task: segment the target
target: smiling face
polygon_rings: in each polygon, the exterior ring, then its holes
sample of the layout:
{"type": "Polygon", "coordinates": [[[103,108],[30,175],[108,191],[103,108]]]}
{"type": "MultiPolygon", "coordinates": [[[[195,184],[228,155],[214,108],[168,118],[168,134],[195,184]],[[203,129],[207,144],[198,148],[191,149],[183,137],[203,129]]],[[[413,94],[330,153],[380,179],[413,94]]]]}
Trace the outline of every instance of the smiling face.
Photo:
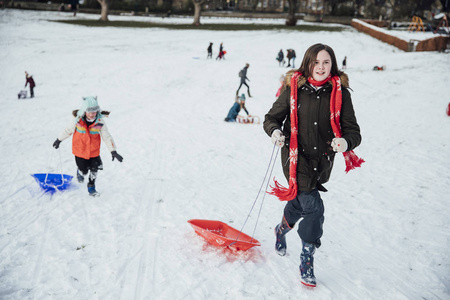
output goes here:
{"type": "Polygon", "coordinates": [[[317,55],[316,59],[313,63],[312,68],[312,73],[311,75],[315,81],[322,81],[326,79],[329,75],[331,71],[332,66],[332,62],[330,54],[325,50],[321,50],[317,55]]]}
{"type": "Polygon", "coordinates": [[[94,119],[95,119],[97,112],[86,112],[85,114],[87,119],[91,120],[94,119]]]}

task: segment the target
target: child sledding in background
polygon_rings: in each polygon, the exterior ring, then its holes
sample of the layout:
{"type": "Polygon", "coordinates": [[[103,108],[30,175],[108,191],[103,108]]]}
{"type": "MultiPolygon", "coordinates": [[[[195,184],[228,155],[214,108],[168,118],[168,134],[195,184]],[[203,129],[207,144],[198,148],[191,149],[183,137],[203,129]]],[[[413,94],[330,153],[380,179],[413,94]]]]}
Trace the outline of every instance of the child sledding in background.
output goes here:
{"type": "Polygon", "coordinates": [[[239,97],[240,96],[236,96],[235,102],[232,107],[231,107],[227,116],[225,119],[226,122],[236,122],[236,119],[241,109],[243,109],[246,113],[249,117],[250,116],[248,111],[245,106],[245,99],[246,99],[244,94],[243,94],[239,97]]]}
{"type": "Polygon", "coordinates": [[[73,134],[72,143],[72,153],[74,154],[77,167],[77,178],[80,183],[84,182],[84,177],[90,172],[87,185],[90,196],[99,196],[100,194],[96,191],[95,182],[97,175],[97,171],[103,169],[100,153],[101,139],[105,142],[112,155],[112,160],[117,159],[120,163],[124,159],[117,153],[115,144],[110,134],[104,121],[104,117],[109,115],[109,111],[101,111],[97,101],[97,97],[84,97],[83,101],[80,109],[72,111],[74,118],[60,134],[53,144],[54,148],[58,149],[61,142],[69,137],[73,134]]]}

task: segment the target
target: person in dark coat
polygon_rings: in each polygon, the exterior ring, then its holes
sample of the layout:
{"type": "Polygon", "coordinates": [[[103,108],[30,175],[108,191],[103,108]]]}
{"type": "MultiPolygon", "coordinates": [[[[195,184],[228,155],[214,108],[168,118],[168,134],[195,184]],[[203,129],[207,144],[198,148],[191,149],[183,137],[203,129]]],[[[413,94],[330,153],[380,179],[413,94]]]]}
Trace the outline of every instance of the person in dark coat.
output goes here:
{"type": "Polygon", "coordinates": [[[292,61],[292,68],[295,68],[295,61],[296,55],[295,50],[291,49],[287,49],[287,53],[286,57],[288,58],[288,63],[287,67],[291,67],[291,59],[292,61]]]}
{"type": "Polygon", "coordinates": [[[346,55],[342,63],[342,70],[346,70],[347,60],[347,58],[346,55]]]}
{"type": "Polygon", "coordinates": [[[276,226],[276,252],[283,257],[287,249],[285,236],[299,220],[298,233],[302,241],[300,270],[302,283],[308,286],[316,286],[313,264],[313,258],[316,248],[320,247],[324,220],[324,206],[319,192],[327,192],[323,185],[329,180],[336,152],[343,152],[348,170],[360,166],[364,161],[351,151],[361,143],[360,129],[356,119],[349,90],[347,75],[339,70],[334,52],[331,47],[321,44],[316,44],[307,49],[299,70],[292,70],[287,73],[283,90],[265,117],[263,128],[277,146],[281,148],[281,158],[284,174],[289,183],[289,188],[283,188],[277,181],[272,193],[282,200],[288,201],[284,209],[281,223],[276,226]]]}
{"type": "Polygon", "coordinates": [[[288,58],[288,63],[287,67],[291,67],[291,59],[292,61],[292,68],[295,68],[295,61],[296,55],[295,50],[291,49],[287,49],[287,53],[286,57],[288,58]]]}
{"type": "Polygon", "coordinates": [[[207,59],[212,59],[212,47],[213,43],[211,41],[207,49],[207,54],[208,52],[207,59]]]}
{"type": "Polygon", "coordinates": [[[292,51],[292,49],[287,49],[286,52],[286,58],[288,59],[288,63],[287,67],[291,67],[292,51]]]}
{"type": "Polygon", "coordinates": [[[285,63],[284,56],[284,54],[281,48],[280,50],[277,57],[277,61],[279,61],[279,66],[284,65],[285,63]]]}
{"type": "Polygon", "coordinates": [[[30,93],[30,97],[33,98],[34,96],[34,87],[36,86],[34,81],[33,77],[26,72],[25,71],[26,79],[25,88],[29,83],[30,93]]]}
{"type": "Polygon", "coordinates": [[[236,95],[238,95],[240,89],[242,85],[243,85],[247,86],[247,90],[248,94],[249,97],[253,97],[250,94],[250,90],[249,86],[246,82],[246,80],[250,81],[247,77],[247,71],[249,67],[249,66],[248,62],[243,69],[239,72],[240,80],[240,84],[236,92],[236,95]]]}
{"type": "Polygon", "coordinates": [[[72,12],[73,12],[73,16],[76,16],[77,10],[78,12],[79,0],[70,0],[70,4],[72,12]]]}
{"type": "Polygon", "coordinates": [[[291,49],[292,66],[292,68],[295,68],[295,63],[296,55],[295,50],[291,49]]]}

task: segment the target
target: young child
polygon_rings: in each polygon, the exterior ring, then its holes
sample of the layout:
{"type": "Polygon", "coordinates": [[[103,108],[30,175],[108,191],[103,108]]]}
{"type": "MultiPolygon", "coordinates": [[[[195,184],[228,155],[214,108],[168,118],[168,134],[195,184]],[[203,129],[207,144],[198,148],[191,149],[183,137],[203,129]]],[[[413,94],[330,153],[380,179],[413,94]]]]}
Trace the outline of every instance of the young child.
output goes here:
{"type": "Polygon", "coordinates": [[[241,97],[237,96],[236,95],[235,102],[232,107],[231,107],[227,116],[225,119],[226,122],[236,122],[236,119],[241,109],[243,109],[249,116],[249,113],[245,106],[245,95],[243,94],[242,93],[241,97]]]}
{"type": "Polygon", "coordinates": [[[122,163],[123,157],[116,152],[116,147],[112,137],[110,134],[104,121],[104,117],[109,115],[109,111],[101,111],[97,101],[97,97],[84,97],[80,110],[74,110],[73,113],[74,118],[70,123],[59,135],[53,144],[54,148],[58,149],[61,142],[69,137],[73,134],[72,145],[72,153],[74,154],[77,167],[77,178],[80,183],[84,182],[84,177],[90,172],[87,185],[89,194],[95,197],[100,196],[95,187],[95,182],[97,175],[97,171],[103,169],[100,153],[101,139],[105,142],[112,155],[112,160],[116,159],[122,163]]]}

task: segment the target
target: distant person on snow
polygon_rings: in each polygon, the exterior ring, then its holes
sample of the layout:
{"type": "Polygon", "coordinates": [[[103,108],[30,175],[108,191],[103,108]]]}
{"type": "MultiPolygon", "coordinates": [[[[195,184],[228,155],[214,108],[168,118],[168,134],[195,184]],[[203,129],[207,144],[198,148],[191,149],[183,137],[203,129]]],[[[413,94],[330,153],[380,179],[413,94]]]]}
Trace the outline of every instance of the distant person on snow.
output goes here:
{"type": "Polygon", "coordinates": [[[345,57],[342,64],[343,66],[342,65],[342,70],[346,70],[347,62],[347,58],[345,55],[345,57]]]}
{"type": "Polygon", "coordinates": [[[295,64],[296,54],[295,50],[291,49],[292,61],[292,68],[295,68],[295,64]]]}
{"type": "Polygon", "coordinates": [[[109,111],[101,111],[97,101],[97,97],[84,97],[80,110],[74,110],[73,113],[74,118],[64,130],[59,135],[53,144],[54,148],[58,149],[61,142],[69,137],[73,134],[72,143],[72,153],[74,154],[77,167],[77,178],[80,183],[84,182],[84,177],[90,172],[87,186],[90,196],[97,196],[101,195],[96,190],[95,185],[95,181],[97,177],[97,171],[103,169],[100,153],[101,139],[106,144],[112,156],[112,160],[116,159],[122,163],[123,157],[116,152],[116,147],[112,137],[107,128],[104,117],[109,115],[109,111]]]}
{"type": "Polygon", "coordinates": [[[33,78],[31,74],[30,76],[29,73],[25,71],[26,79],[25,88],[29,83],[30,93],[30,97],[33,98],[34,98],[34,90],[35,86],[36,86],[33,78]]]}
{"type": "Polygon", "coordinates": [[[283,187],[276,181],[271,193],[283,201],[287,201],[281,221],[275,228],[276,241],[275,250],[279,255],[284,256],[287,248],[285,235],[292,229],[299,220],[298,231],[302,244],[300,259],[300,267],[301,281],[305,286],[316,287],[313,262],[316,248],[320,247],[324,220],[324,206],[319,191],[327,192],[323,184],[329,180],[336,152],[343,153],[346,165],[346,171],[359,167],[364,161],[356,156],[352,150],[361,143],[360,129],[356,119],[349,90],[347,74],[339,70],[333,49],[327,45],[315,44],[308,48],[299,69],[290,71],[286,74],[285,87],[265,117],[263,127],[275,145],[281,148],[281,157],[283,172],[289,184],[288,188],[283,187]]]}
{"type": "Polygon", "coordinates": [[[294,50],[292,49],[287,49],[287,53],[286,57],[288,58],[288,63],[287,67],[291,67],[291,59],[292,61],[292,68],[295,68],[295,61],[296,55],[294,50]]]}
{"type": "Polygon", "coordinates": [[[247,90],[248,94],[249,97],[253,97],[250,94],[250,90],[249,86],[246,82],[246,80],[250,81],[247,77],[247,71],[249,67],[249,66],[248,62],[245,66],[239,73],[240,80],[240,84],[236,92],[236,95],[238,95],[240,89],[242,85],[243,85],[247,86],[247,90]]]}
{"type": "Polygon", "coordinates": [[[79,0],[70,0],[70,6],[73,13],[73,16],[77,16],[76,15],[78,8],[79,4],[79,0]]]}
{"type": "Polygon", "coordinates": [[[225,119],[226,122],[236,122],[236,119],[241,109],[243,109],[246,113],[249,117],[250,116],[248,111],[245,106],[245,95],[243,94],[239,97],[240,96],[236,96],[235,102],[232,107],[231,107],[227,116],[225,119]]]}
{"type": "Polygon", "coordinates": [[[212,59],[212,47],[213,43],[211,41],[207,49],[207,54],[208,52],[207,56],[207,60],[208,58],[211,59],[212,59]]]}
{"type": "Polygon", "coordinates": [[[282,50],[281,48],[276,59],[278,62],[279,60],[279,66],[283,65],[284,67],[285,62],[284,58],[284,54],[282,50]]]}
{"type": "Polygon", "coordinates": [[[219,47],[219,53],[217,57],[216,56],[216,60],[219,59],[219,60],[224,59],[225,61],[225,55],[224,57],[225,53],[223,47],[223,43],[221,43],[219,47]]]}

